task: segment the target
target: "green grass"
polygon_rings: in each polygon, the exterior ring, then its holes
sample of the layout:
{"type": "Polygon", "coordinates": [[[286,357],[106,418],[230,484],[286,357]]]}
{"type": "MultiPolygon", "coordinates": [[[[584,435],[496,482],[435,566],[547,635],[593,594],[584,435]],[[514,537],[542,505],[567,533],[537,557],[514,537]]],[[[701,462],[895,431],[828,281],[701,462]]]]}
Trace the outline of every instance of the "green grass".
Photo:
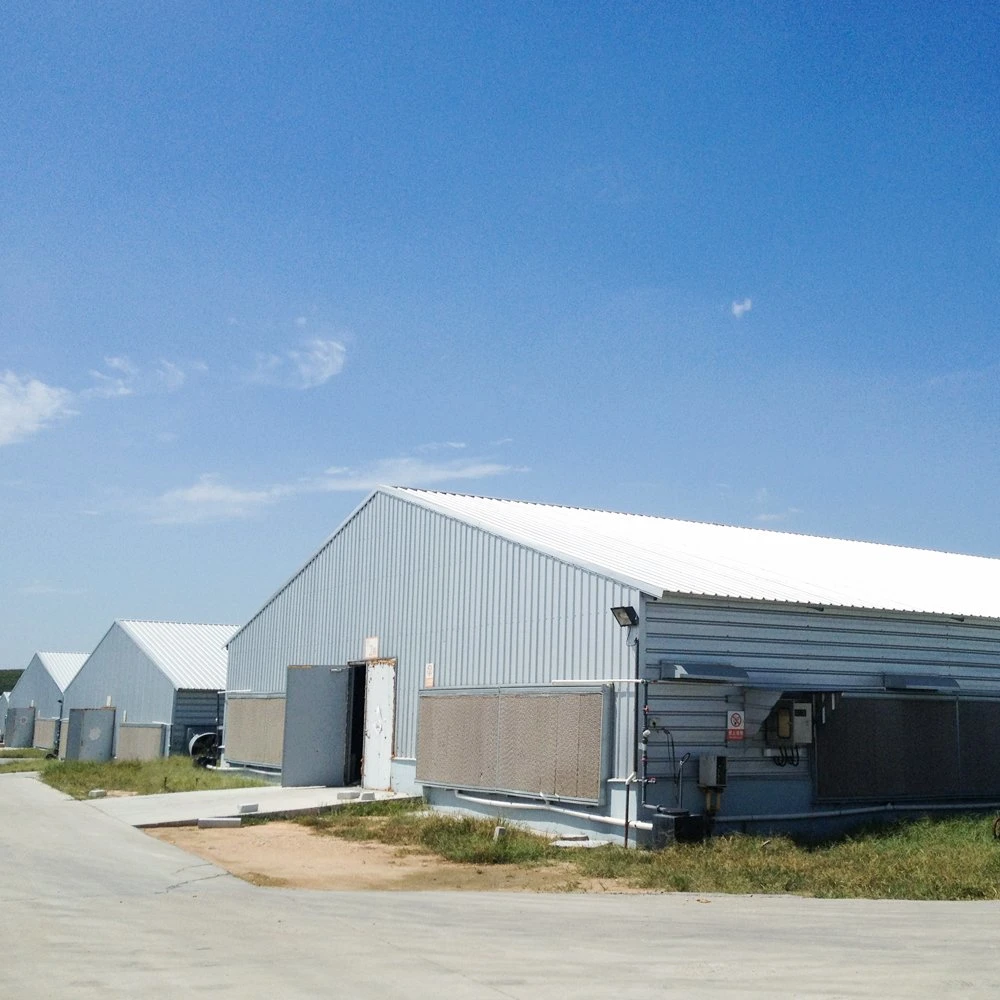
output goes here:
{"type": "Polygon", "coordinates": [[[0,759],[19,758],[27,758],[34,759],[45,758],[49,751],[43,749],[29,748],[2,748],[0,751],[0,759]]]}
{"type": "Polygon", "coordinates": [[[33,759],[29,760],[11,760],[7,762],[0,763],[0,775],[12,773],[44,771],[48,767],[55,762],[43,759],[33,759]]]}
{"type": "Polygon", "coordinates": [[[378,841],[404,848],[425,849],[446,859],[483,865],[494,864],[543,865],[558,859],[574,866],[579,878],[617,879],[633,887],[647,890],[710,893],[794,894],[817,897],[946,900],[1000,900],[1000,843],[992,836],[992,816],[966,816],[901,823],[864,830],[844,839],[816,845],[802,845],[784,837],[721,836],[701,844],[676,845],[660,852],[612,847],[558,851],[546,839],[508,825],[507,837],[493,841],[494,820],[460,818],[429,813],[411,799],[350,805],[321,815],[300,818],[300,822],[321,833],[349,839],[378,841]]]}
{"type": "Polygon", "coordinates": [[[141,795],[214,789],[256,787],[267,783],[260,781],[195,767],[188,756],[176,756],[159,760],[143,762],[133,761],[115,761],[104,763],[72,761],[49,761],[42,771],[41,777],[47,784],[76,798],[86,798],[89,791],[96,788],[136,793],[141,795]]]}
{"type": "Polygon", "coordinates": [[[420,802],[410,799],[354,804],[318,815],[300,817],[299,822],[317,832],[354,840],[372,840],[400,847],[424,849],[451,861],[478,864],[510,864],[533,865],[550,861],[556,857],[556,851],[545,839],[509,826],[507,836],[494,840],[492,835],[497,822],[493,820],[450,817],[426,812],[420,802]]]}

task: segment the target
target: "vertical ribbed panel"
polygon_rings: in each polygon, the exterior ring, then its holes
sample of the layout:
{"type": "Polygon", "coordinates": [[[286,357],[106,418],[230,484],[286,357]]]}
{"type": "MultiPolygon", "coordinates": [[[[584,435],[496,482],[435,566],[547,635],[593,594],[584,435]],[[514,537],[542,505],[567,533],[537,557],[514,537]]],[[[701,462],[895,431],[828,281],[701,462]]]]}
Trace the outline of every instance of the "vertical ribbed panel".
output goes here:
{"type": "MultiPolygon", "coordinates": [[[[554,677],[590,680],[632,677],[634,668],[624,632],[614,621],[609,610],[613,605],[640,605],[637,591],[402,499],[377,493],[258,614],[230,644],[228,690],[266,694],[283,692],[287,665],[341,663],[362,658],[364,636],[379,635],[381,656],[397,658],[396,756],[413,758],[416,751],[417,696],[426,663],[433,662],[435,687],[548,684],[554,677]]],[[[621,745],[614,768],[621,774],[629,759],[621,745]]],[[[631,704],[631,690],[623,701],[631,704]]]]}

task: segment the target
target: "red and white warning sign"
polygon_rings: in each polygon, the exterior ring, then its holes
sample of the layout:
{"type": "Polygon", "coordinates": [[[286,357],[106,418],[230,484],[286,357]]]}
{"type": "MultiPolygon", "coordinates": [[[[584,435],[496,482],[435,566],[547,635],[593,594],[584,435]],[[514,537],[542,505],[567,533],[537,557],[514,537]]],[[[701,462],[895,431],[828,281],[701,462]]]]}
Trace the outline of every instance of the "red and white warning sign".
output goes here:
{"type": "Polygon", "coordinates": [[[727,741],[740,741],[744,740],[745,734],[745,717],[743,712],[739,710],[733,710],[728,712],[727,727],[727,741]]]}

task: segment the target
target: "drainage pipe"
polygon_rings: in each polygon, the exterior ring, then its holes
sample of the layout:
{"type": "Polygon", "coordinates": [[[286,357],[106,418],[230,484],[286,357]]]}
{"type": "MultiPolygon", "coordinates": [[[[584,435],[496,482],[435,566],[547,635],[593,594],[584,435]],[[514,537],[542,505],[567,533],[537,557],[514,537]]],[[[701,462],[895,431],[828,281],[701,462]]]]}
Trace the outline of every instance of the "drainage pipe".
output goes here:
{"type": "MultiPolygon", "coordinates": [[[[522,803],[477,797],[466,794],[457,789],[452,789],[456,798],[471,803],[503,808],[552,812],[573,817],[585,819],[596,823],[621,827],[621,821],[615,818],[587,813],[579,810],[573,810],[549,804],[527,803],[522,803]]],[[[629,820],[629,827],[634,830],[652,831],[652,823],[636,820],[629,820]]]]}
{"type": "Polygon", "coordinates": [[[1000,808],[1000,802],[976,802],[972,803],[955,803],[916,805],[887,803],[883,805],[783,814],[753,814],[717,817],[717,822],[726,823],[753,822],[770,822],[829,818],[891,812],[964,811],[982,811],[1000,808]]]}

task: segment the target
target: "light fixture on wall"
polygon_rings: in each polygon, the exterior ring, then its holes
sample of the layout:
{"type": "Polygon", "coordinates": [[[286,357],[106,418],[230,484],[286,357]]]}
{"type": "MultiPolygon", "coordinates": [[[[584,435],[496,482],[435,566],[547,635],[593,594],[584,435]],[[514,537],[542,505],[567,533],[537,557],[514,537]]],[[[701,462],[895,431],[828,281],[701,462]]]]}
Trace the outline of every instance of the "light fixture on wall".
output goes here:
{"type": "Polygon", "coordinates": [[[639,618],[635,609],[631,606],[623,606],[619,607],[612,607],[610,610],[617,622],[622,627],[633,627],[639,624],[639,618]]]}

